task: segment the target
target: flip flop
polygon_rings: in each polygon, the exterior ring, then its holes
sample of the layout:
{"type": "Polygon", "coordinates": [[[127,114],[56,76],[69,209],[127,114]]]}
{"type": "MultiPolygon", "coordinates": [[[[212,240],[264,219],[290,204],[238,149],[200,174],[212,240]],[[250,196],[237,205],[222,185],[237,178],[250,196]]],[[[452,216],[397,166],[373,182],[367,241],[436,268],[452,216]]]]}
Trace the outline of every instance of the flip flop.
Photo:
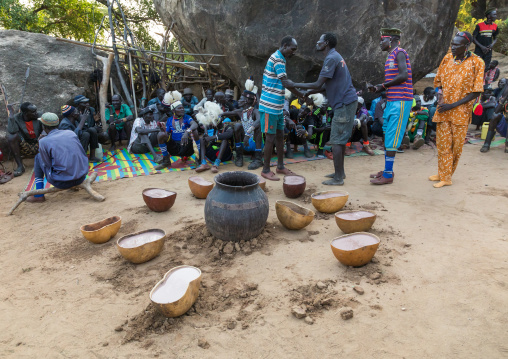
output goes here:
{"type": "Polygon", "coordinates": [[[261,176],[269,180],[275,181],[279,181],[280,179],[281,178],[277,177],[273,171],[271,171],[267,173],[261,172],[261,176]]]}
{"type": "Polygon", "coordinates": [[[289,175],[295,175],[297,174],[291,171],[291,170],[287,168],[281,169],[277,168],[276,171],[276,173],[280,174],[289,175]]]}
{"type": "Polygon", "coordinates": [[[14,178],[13,172],[9,171],[7,172],[6,172],[1,175],[0,176],[0,184],[3,184],[8,182],[14,178]]]}

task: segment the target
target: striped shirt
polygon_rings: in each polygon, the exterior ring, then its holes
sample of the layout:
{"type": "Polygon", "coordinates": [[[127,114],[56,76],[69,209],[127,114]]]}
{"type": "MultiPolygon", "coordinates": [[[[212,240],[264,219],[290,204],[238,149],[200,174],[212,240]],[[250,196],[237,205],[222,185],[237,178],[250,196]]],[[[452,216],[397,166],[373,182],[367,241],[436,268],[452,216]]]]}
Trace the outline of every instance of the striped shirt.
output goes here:
{"type": "Polygon", "coordinates": [[[286,61],[281,52],[278,50],[271,55],[264,70],[263,76],[262,91],[260,99],[259,111],[275,115],[281,115],[283,111],[285,96],[285,88],[283,87],[281,79],[287,77],[286,70],[286,61]]]}
{"type": "Polygon", "coordinates": [[[389,87],[386,91],[387,99],[389,101],[413,101],[413,95],[412,72],[408,54],[405,50],[397,46],[389,55],[386,61],[385,66],[385,82],[388,82],[394,79],[399,73],[398,69],[397,56],[400,51],[405,55],[406,59],[406,63],[408,75],[408,79],[403,83],[393,86],[389,87]]]}

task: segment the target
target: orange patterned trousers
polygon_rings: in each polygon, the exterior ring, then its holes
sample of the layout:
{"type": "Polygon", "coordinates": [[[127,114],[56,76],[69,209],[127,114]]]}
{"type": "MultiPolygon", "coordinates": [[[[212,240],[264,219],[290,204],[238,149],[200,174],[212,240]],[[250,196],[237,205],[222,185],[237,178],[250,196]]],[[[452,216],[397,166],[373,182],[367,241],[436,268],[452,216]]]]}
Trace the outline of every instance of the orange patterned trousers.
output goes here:
{"type": "Polygon", "coordinates": [[[436,142],[438,153],[438,173],[441,181],[451,181],[451,178],[457,167],[462,151],[468,127],[467,125],[457,125],[453,124],[449,121],[445,121],[441,122],[437,122],[436,138],[436,142]]]}

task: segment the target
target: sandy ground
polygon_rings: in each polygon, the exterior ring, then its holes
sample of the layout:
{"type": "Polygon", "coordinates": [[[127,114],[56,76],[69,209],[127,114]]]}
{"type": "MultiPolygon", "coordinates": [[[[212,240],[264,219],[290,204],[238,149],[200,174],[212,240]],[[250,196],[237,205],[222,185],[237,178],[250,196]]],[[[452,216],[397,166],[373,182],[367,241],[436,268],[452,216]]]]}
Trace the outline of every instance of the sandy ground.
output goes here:
{"type": "MultiPolygon", "coordinates": [[[[270,213],[265,232],[252,242],[243,244],[241,250],[228,255],[215,248],[221,244],[206,235],[203,215],[204,201],[191,196],[186,179],[195,172],[178,172],[95,184],[96,189],[108,198],[104,203],[93,202],[83,191],[48,195],[45,204],[22,204],[13,216],[2,218],[2,237],[0,291],[0,356],[18,358],[129,358],[152,357],[177,358],[327,358],[331,357],[374,358],[508,358],[508,242],[506,210],[508,203],[508,155],[496,147],[487,154],[479,154],[480,146],[466,145],[452,187],[434,189],[426,177],[437,172],[436,150],[409,150],[397,156],[395,167],[396,181],[393,185],[377,187],[369,185],[368,174],[383,168],[383,156],[346,158],[347,180],[343,188],[351,193],[346,209],[364,208],[374,210],[379,216],[372,230],[382,239],[374,262],[360,268],[344,267],[332,256],[329,241],[342,233],[331,216],[320,214],[308,227],[300,231],[284,230],[275,216],[275,200],[285,199],[281,183],[268,182],[270,213]],[[78,227],[113,215],[122,215],[123,224],[115,239],[132,232],[150,228],[161,228],[169,233],[163,252],[156,259],[141,265],[130,264],[119,255],[114,240],[102,245],[93,245],[82,237],[78,227]],[[186,316],[167,320],[154,311],[148,296],[151,289],[170,268],[182,264],[197,265],[203,272],[203,283],[197,303],[186,316]],[[166,213],[151,213],[144,204],[140,191],[148,187],[166,188],[179,192],[174,207],[166,213]],[[292,316],[291,307],[305,303],[313,325],[292,316]],[[347,320],[341,319],[342,307],[353,308],[354,318],[347,320]],[[359,295],[353,286],[361,286],[366,293],[359,295]],[[200,338],[206,341],[205,349],[197,345],[200,338]]],[[[291,165],[291,169],[306,176],[308,190],[296,202],[311,208],[309,193],[323,189],[321,182],[332,167],[332,161],[322,160],[291,165]]],[[[0,187],[2,214],[7,212],[28,179],[27,174],[0,187]]],[[[213,173],[205,173],[203,177],[213,179],[213,173]]],[[[235,170],[234,164],[221,170],[235,170]]]]}

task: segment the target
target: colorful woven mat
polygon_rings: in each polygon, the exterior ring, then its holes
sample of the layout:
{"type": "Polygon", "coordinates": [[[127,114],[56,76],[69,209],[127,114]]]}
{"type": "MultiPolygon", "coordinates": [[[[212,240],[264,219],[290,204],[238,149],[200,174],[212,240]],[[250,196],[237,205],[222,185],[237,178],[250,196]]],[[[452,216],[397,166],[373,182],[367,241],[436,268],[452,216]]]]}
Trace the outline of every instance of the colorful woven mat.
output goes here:
{"type": "MultiPolygon", "coordinates": [[[[480,138],[475,135],[477,134],[471,134],[469,132],[467,138],[466,136],[467,143],[477,145],[483,146],[485,140],[480,138]]],[[[495,137],[492,141],[491,144],[491,148],[499,147],[503,147],[504,149],[506,139],[497,133],[495,137]]]]}
{"type": "MultiPolygon", "coordinates": [[[[155,170],[156,165],[151,154],[131,154],[125,149],[118,149],[113,154],[108,152],[103,158],[104,162],[100,163],[90,163],[89,174],[96,171],[97,175],[96,182],[101,182],[115,180],[123,178],[130,178],[168,172],[191,170],[195,168],[196,155],[193,155],[185,161],[181,158],[176,156],[171,156],[172,166],[159,171],[155,170]]],[[[289,159],[285,158],[284,162],[287,164],[323,159],[318,157],[306,158],[303,154],[303,146],[300,146],[300,152],[295,153],[294,159],[289,159]]],[[[32,171],[31,177],[24,190],[26,191],[35,189],[35,178],[32,171]]],[[[48,188],[52,186],[44,178],[44,188],[48,188]]],[[[275,166],[278,158],[274,157],[271,162],[271,166],[275,166]]],[[[246,163],[250,162],[250,156],[244,156],[246,163]]],[[[233,161],[225,161],[220,165],[233,163],[233,161]]]]}

